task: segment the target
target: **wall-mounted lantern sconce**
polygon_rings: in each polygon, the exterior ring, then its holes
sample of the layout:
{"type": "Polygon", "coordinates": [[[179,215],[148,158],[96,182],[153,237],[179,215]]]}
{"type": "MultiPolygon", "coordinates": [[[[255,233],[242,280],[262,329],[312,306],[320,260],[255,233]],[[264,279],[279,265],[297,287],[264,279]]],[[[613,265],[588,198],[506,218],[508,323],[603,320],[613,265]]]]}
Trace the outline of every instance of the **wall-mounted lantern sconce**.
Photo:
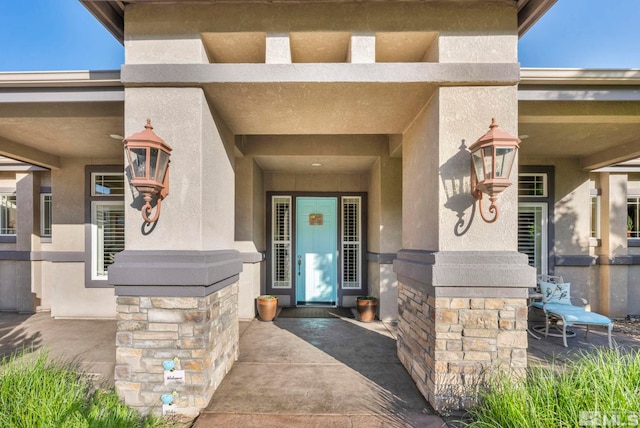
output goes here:
{"type": "Polygon", "coordinates": [[[512,184],[509,180],[511,169],[521,140],[505,131],[500,130],[494,117],[490,126],[490,130],[469,147],[471,154],[471,193],[479,202],[479,209],[482,219],[489,224],[496,221],[499,215],[498,208],[495,204],[497,195],[512,184]],[[494,215],[490,220],[486,217],[482,208],[482,193],[488,194],[491,204],[488,210],[494,215]]]}
{"type": "Polygon", "coordinates": [[[170,154],[172,148],[168,145],[152,131],[151,120],[147,119],[145,130],[124,139],[124,146],[131,172],[130,184],[136,188],[144,196],[145,204],[141,210],[143,219],[149,223],[153,223],[159,218],[161,207],[161,202],[169,193],[169,178],[168,169],[170,154]],[[152,209],[151,202],[153,194],[157,195],[157,206],[155,215],[150,219],[152,209]]]}

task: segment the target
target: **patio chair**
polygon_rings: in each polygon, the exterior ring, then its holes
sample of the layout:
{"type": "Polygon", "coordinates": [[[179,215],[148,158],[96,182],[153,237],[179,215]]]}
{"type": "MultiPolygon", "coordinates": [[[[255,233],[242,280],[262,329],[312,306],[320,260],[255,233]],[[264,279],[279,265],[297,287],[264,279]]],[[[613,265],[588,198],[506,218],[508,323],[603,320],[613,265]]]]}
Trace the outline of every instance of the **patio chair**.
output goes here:
{"type": "Polygon", "coordinates": [[[549,333],[549,326],[554,320],[557,327],[560,322],[564,347],[567,347],[567,327],[575,325],[586,325],[586,330],[585,337],[587,337],[590,327],[594,325],[606,326],[608,330],[608,339],[609,347],[613,348],[611,335],[614,324],[611,319],[603,315],[588,311],[588,304],[586,300],[578,297],[583,306],[574,305],[571,300],[570,287],[570,283],[565,283],[561,276],[542,275],[538,275],[538,284],[542,297],[542,301],[533,302],[533,307],[540,309],[545,313],[545,328],[544,332],[545,338],[549,333]]]}

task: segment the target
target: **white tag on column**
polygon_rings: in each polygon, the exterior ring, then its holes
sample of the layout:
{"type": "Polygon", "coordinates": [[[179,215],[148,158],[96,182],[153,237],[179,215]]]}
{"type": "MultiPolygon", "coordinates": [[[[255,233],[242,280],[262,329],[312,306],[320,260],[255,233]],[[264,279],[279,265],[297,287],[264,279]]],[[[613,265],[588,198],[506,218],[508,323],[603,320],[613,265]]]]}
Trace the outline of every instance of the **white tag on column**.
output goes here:
{"type": "Polygon", "coordinates": [[[179,383],[184,384],[185,382],[185,371],[183,370],[176,370],[172,371],[164,371],[164,385],[167,385],[173,383],[179,383]]]}

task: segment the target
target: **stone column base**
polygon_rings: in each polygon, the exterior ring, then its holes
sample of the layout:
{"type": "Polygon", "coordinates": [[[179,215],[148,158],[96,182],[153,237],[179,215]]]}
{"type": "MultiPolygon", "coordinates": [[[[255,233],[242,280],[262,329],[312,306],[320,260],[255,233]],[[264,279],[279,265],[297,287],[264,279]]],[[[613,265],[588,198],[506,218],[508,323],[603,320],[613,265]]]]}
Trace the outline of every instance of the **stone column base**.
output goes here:
{"type": "Polygon", "coordinates": [[[475,401],[477,389],[489,369],[500,369],[518,373],[527,367],[527,288],[535,286],[535,270],[529,266],[525,255],[513,252],[447,252],[401,251],[394,265],[399,283],[398,356],[421,392],[438,412],[445,412],[469,408],[475,401]]]}
{"type": "Polygon", "coordinates": [[[161,395],[176,392],[172,412],[190,417],[196,417],[208,404],[213,394],[238,357],[239,329],[237,314],[238,285],[234,284],[206,297],[139,297],[121,296],[117,298],[117,316],[115,385],[118,393],[128,405],[138,409],[142,414],[162,412],[161,395]],[[185,370],[184,383],[164,384],[163,361],[177,359],[176,369],[185,370]]]}
{"type": "Polygon", "coordinates": [[[110,282],[114,284],[117,296],[117,315],[115,388],[126,404],[138,409],[142,414],[167,412],[194,418],[207,406],[214,392],[239,356],[238,280],[242,262],[237,251],[124,251],[119,253],[109,272],[110,282]],[[178,380],[166,379],[163,361],[176,361],[175,370],[184,370],[184,377],[178,380]],[[165,394],[173,395],[173,405],[164,408],[161,398],[165,394]]]}

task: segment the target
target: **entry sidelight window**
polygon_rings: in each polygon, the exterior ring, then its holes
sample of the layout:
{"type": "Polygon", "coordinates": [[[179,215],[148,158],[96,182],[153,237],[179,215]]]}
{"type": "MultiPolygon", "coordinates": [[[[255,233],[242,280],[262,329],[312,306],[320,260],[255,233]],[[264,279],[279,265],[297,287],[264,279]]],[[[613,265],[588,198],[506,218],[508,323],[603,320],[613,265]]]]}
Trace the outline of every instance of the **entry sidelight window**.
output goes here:
{"type": "Polygon", "coordinates": [[[342,197],[342,246],[343,264],[342,289],[357,289],[361,288],[361,256],[362,252],[361,227],[361,197],[342,197]]]}
{"type": "Polygon", "coordinates": [[[273,288],[291,288],[291,196],[274,196],[272,200],[272,229],[273,233],[272,246],[272,280],[273,288]]]}

